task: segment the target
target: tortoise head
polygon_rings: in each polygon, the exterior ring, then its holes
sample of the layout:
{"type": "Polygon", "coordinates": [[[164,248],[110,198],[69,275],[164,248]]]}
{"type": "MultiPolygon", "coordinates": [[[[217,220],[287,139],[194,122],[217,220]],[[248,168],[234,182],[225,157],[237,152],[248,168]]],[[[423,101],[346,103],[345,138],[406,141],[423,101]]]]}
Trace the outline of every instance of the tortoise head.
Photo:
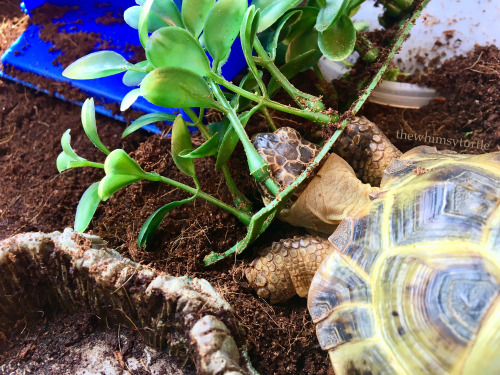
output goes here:
{"type": "MultiPolygon", "coordinates": [[[[334,152],[346,160],[360,180],[373,186],[379,186],[386,168],[392,161],[401,156],[401,152],[397,149],[376,125],[364,117],[353,117],[349,122],[333,148],[334,152]]],[[[270,166],[272,175],[281,187],[285,187],[291,184],[306,168],[319,152],[321,148],[317,145],[302,138],[294,128],[284,127],[272,133],[259,133],[252,138],[255,148],[270,166]]]]}
{"type": "Polygon", "coordinates": [[[303,172],[311,161],[316,157],[320,150],[319,146],[302,138],[298,132],[294,129],[289,127],[278,128],[274,133],[258,133],[252,139],[254,147],[269,165],[272,177],[279,184],[281,188],[288,186],[303,172]]]}
{"type": "MultiPolygon", "coordinates": [[[[306,183],[302,184],[301,190],[297,190],[291,205],[281,211],[278,217],[283,221],[315,231],[331,234],[337,224],[359,207],[369,203],[371,197],[377,189],[361,182],[356,176],[352,168],[339,156],[332,154],[324,163],[316,174],[306,183]]],[[[291,128],[281,128],[273,133],[261,133],[253,136],[253,143],[259,153],[269,165],[272,176],[282,188],[291,184],[317,155],[320,150],[319,146],[302,138],[298,132],[291,128]]],[[[268,197],[264,193],[264,201],[268,197]]]]}

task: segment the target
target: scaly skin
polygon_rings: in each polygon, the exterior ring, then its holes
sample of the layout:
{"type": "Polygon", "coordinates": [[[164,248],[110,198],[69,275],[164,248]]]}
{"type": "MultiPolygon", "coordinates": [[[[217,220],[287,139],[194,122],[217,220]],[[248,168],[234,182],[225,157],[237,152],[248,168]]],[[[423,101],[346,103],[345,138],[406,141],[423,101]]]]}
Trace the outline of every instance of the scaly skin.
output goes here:
{"type": "Polygon", "coordinates": [[[334,146],[334,151],[350,164],[357,176],[362,182],[371,184],[373,186],[379,186],[385,169],[393,160],[401,156],[401,153],[378,128],[375,124],[364,117],[354,117],[344,130],[341,137],[334,146]]]}
{"type": "Polygon", "coordinates": [[[267,299],[272,303],[284,302],[296,294],[302,297],[306,297],[308,292],[311,281],[317,269],[321,263],[333,249],[332,245],[325,239],[311,236],[296,237],[274,243],[265,256],[255,259],[246,270],[246,276],[252,286],[260,297],[267,299]]]}

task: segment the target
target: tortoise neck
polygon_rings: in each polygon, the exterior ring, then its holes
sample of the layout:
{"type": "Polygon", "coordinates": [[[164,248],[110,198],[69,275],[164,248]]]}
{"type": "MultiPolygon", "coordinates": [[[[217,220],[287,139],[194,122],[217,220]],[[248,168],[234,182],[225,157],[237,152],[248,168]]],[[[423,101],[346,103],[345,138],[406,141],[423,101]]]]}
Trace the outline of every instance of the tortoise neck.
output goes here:
{"type": "Polygon", "coordinates": [[[341,136],[334,146],[334,151],[350,164],[359,179],[363,182],[376,187],[380,186],[384,170],[393,160],[402,154],[390,141],[375,124],[364,117],[354,117],[344,130],[341,136]]]}

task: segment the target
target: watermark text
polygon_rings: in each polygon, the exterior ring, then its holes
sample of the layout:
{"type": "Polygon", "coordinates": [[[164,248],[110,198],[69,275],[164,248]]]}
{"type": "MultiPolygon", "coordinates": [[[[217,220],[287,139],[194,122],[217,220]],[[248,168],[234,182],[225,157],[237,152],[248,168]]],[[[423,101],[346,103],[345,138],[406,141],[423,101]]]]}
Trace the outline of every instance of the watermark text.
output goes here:
{"type": "Polygon", "coordinates": [[[439,144],[454,148],[458,146],[462,148],[474,148],[482,150],[487,150],[491,148],[491,143],[484,143],[484,140],[476,141],[466,139],[446,138],[428,134],[426,131],[425,134],[416,134],[406,133],[402,130],[398,130],[396,134],[397,139],[403,139],[411,141],[416,141],[435,144],[439,144]]]}

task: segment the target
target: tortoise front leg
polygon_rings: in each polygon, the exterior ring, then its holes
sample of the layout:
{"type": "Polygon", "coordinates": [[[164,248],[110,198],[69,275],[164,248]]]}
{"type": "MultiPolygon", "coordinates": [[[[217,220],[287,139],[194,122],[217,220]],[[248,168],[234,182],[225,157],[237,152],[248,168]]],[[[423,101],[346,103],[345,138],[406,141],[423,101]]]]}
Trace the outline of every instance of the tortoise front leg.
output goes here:
{"type": "Polygon", "coordinates": [[[344,130],[340,138],[336,143],[334,147],[334,151],[350,164],[357,176],[360,180],[373,186],[379,186],[385,169],[390,164],[392,160],[400,156],[401,152],[396,148],[375,124],[364,117],[354,117],[344,130]]]}
{"type": "Polygon", "coordinates": [[[272,247],[264,251],[264,255],[256,259],[249,265],[245,271],[246,277],[249,282],[251,287],[256,290],[258,296],[266,299],[273,303],[284,302],[296,294],[302,297],[306,297],[313,277],[317,269],[321,263],[333,249],[333,245],[327,240],[319,237],[309,236],[303,237],[296,237],[279,241],[273,243],[272,247]]]}

